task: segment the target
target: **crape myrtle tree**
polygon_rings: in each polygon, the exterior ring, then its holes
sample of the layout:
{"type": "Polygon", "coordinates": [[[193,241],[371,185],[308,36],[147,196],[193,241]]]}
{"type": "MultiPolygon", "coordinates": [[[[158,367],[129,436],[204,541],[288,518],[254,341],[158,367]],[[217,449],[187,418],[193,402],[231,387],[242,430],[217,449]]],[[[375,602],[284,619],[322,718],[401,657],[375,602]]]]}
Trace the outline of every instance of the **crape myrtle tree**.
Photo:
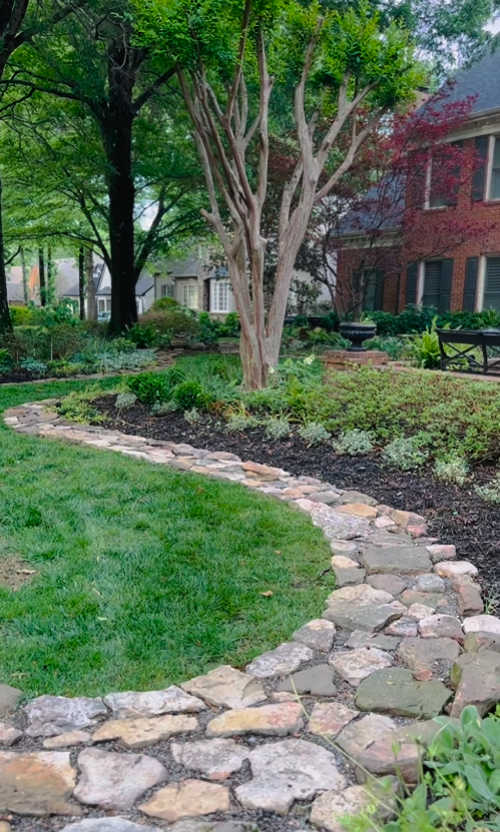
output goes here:
{"type": "Polygon", "coordinates": [[[222,242],[241,326],[240,350],[245,384],[250,390],[266,386],[269,370],[278,363],[285,312],[297,253],[304,238],[314,205],[326,197],[354,162],[362,146],[390,110],[410,97],[423,75],[415,62],[407,33],[394,23],[385,24],[366,2],[344,12],[322,10],[315,2],[304,7],[294,0],[205,0],[136,0],[144,41],[176,58],[179,83],[191,121],[205,175],[210,207],[204,215],[222,242]],[[265,302],[264,281],[267,242],[262,222],[268,194],[270,134],[283,128],[284,117],[291,123],[295,153],[293,168],[282,189],[276,224],[277,252],[274,287],[269,304],[265,302]]]}
{"type": "Polygon", "coordinates": [[[464,125],[471,111],[473,96],[457,102],[449,100],[450,85],[446,85],[421,107],[392,117],[390,129],[373,137],[340,185],[314,209],[306,236],[297,256],[296,267],[312,273],[314,282],[327,288],[334,308],[341,315],[360,315],[363,308],[367,274],[381,272],[397,274],[404,267],[402,240],[411,234],[413,260],[443,258],[468,239],[473,238],[486,245],[493,224],[468,212],[454,211],[462,186],[470,187],[471,177],[481,160],[470,146],[452,138],[464,125]],[[430,229],[422,210],[425,202],[453,209],[436,212],[430,229]],[[342,281],[338,279],[338,263],[345,249],[351,263],[348,279],[344,268],[342,281]],[[350,247],[355,250],[355,257],[347,252],[350,247]],[[423,218],[426,226],[418,233],[423,218]]]}

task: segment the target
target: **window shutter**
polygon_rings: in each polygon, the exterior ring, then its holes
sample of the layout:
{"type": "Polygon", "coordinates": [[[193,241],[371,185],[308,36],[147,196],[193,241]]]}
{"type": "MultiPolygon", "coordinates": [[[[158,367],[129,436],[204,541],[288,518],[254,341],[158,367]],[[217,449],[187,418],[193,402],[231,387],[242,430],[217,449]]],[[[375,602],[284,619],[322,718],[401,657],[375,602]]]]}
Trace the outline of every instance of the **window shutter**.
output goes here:
{"type": "Polygon", "coordinates": [[[500,257],[487,258],[487,264],[485,288],[483,304],[483,309],[487,309],[491,308],[500,311],[500,257]]]}
{"type": "Polygon", "coordinates": [[[415,305],[417,301],[417,290],[418,268],[418,263],[410,263],[407,268],[406,293],[406,305],[415,305]]]}
{"type": "Polygon", "coordinates": [[[476,293],[478,270],[478,257],[469,257],[466,262],[465,278],[463,300],[463,310],[469,312],[474,312],[475,308],[476,293]]]}
{"type": "Polygon", "coordinates": [[[489,136],[476,136],[475,143],[476,162],[477,166],[473,173],[472,184],[472,201],[482,201],[485,197],[485,182],[489,140],[489,136]]]}
{"type": "Polygon", "coordinates": [[[383,310],[384,294],[384,272],[378,268],[376,271],[375,300],[374,298],[374,310],[383,310]]]}
{"type": "Polygon", "coordinates": [[[453,270],[453,259],[445,259],[442,261],[441,272],[440,291],[439,295],[438,310],[441,313],[449,311],[450,307],[450,301],[453,270]]]}

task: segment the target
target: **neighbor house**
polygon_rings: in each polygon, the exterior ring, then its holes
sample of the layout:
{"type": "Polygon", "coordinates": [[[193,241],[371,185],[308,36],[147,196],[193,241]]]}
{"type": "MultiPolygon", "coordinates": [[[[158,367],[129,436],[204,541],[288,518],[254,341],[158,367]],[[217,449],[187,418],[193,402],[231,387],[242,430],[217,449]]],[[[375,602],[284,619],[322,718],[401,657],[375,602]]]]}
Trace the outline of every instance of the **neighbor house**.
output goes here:
{"type": "Polygon", "coordinates": [[[475,164],[466,167],[458,185],[445,194],[434,187],[434,179],[439,173],[436,150],[429,154],[417,209],[412,211],[412,222],[405,221],[405,207],[409,201],[408,187],[394,196],[394,208],[374,238],[374,218],[369,210],[345,217],[338,254],[338,284],[340,291],[353,283],[353,276],[363,273],[363,306],[365,310],[381,309],[396,313],[411,304],[437,307],[440,311],[457,310],[479,311],[490,308],[500,311],[500,49],[485,56],[469,68],[458,71],[447,101],[460,102],[474,95],[471,109],[466,119],[445,139],[469,153],[475,164]],[[442,230],[440,243],[432,248],[430,241],[435,240],[437,226],[442,230]]]}

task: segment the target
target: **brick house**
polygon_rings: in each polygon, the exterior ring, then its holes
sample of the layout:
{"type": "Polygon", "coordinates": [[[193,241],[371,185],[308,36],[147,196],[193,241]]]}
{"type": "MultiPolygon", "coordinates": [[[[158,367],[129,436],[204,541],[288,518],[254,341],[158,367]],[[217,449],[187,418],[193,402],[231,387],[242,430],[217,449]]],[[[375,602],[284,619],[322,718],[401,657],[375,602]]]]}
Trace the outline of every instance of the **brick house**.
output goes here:
{"type": "Polygon", "coordinates": [[[413,214],[411,223],[405,222],[405,204],[409,200],[404,188],[394,198],[394,209],[377,230],[375,242],[372,235],[374,219],[368,210],[363,216],[352,212],[343,223],[338,259],[337,282],[340,308],[348,309],[341,297],[343,288],[351,285],[358,274],[363,273],[363,308],[367,311],[381,309],[395,314],[411,304],[436,307],[439,311],[480,311],[490,308],[500,312],[500,50],[485,56],[471,67],[458,72],[448,100],[459,102],[471,95],[475,97],[468,119],[446,140],[469,152],[474,161],[470,174],[462,177],[459,186],[444,194],[433,187],[433,167],[436,163],[436,150],[428,159],[418,200],[418,210],[413,214]],[[454,224],[470,230],[461,237],[450,232],[432,251],[432,239],[438,224],[444,229],[454,224]]]}

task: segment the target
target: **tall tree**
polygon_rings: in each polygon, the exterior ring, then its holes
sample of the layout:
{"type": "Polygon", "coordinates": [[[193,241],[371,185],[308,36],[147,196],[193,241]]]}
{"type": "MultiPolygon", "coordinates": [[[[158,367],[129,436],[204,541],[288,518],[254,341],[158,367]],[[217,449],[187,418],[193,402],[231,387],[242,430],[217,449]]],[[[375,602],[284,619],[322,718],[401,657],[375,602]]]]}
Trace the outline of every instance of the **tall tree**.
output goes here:
{"type": "MultiPolygon", "coordinates": [[[[109,254],[112,288],[111,329],[118,332],[136,321],[135,285],[137,278],[134,224],[137,195],[137,183],[134,173],[134,145],[138,126],[166,82],[175,75],[175,67],[169,54],[152,60],[148,48],[137,44],[129,3],[121,0],[91,0],[55,36],[35,38],[30,46],[20,54],[15,69],[13,83],[25,89],[38,90],[82,105],[90,115],[98,129],[105,160],[109,254]]],[[[161,215],[167,210],[167,202],[159,192],[157,204],[161,215]]]]}
{"type": "Polygon", "coordinates": [[[365,2],[356,10],[322,12],[316,3],[304,7],[294,0],[240,0],[229,5],[218,0],[180,0],[176,3],[147,0],[142,17],[145,38],[154,38],[157,51],[164,44],[178,59],[178,76],[205,173],[210,209],[204,214],[223,244],[241,326],[240,351],[247,388],[266,386],[269,370],[278,363],[283,325],[295,260],[315,204],[323,199],[351,166],[365,141],[397,103],[407,100],[422,76],[415,65],[407,34],[392,22],[386,26],[365,2]],[[265,302],[264,283],[266,248],[262,216],[267,201],[270,134],[281,116],[274,110],[273,87],[294,98],[289,108],[295,159],[293,169],[283,187],[276,225],[277,253],[274,289],[269,305],[265,302]]]}

